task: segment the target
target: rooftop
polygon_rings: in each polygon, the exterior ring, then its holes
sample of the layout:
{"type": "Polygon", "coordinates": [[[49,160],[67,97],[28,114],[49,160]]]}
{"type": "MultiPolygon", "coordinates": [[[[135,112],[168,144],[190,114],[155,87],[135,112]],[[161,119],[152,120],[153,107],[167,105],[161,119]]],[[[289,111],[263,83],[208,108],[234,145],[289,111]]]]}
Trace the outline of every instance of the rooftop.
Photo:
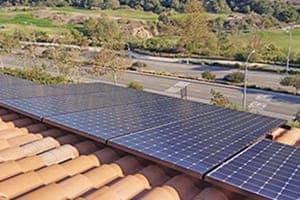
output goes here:
{"type": "Polygon", "coordinates": [[[241,196],[230,192],[207,183],[200,183],[200,181],[190,176],[126,153],[71,133],[47,125],[23,116],[5,109],[0,109],[0,199],[26,199],[30,200],[39,199],[72,199],[76,198],[92,200],[101,199],[143,199],[148,200],[162,199],[166,200],[189,199],[235,199],[242,198],[241,196]]]}
{"type": "Polygon", "coordinates": [[[5,86],[0,89],[0,152],[0,199],[108,199],[115,200],[119,199],[206,200],[252,199],[269,198],[273,195],[275,200],[300,195],[298,167],[300,166],[299,154],[300,138],[300,129],[283,127],[283,120],[230,110],[207,105],[183,101],[161,96],[106,85],[90,84],[59,86],[40,86],[8,77],[0,78],[0,83],[5,86]],[[233,166],[242,171],[244,163],[236,164],[250,155],[254,156],[246,162],[257,162],[245,172],[253,174],[244,181],[262,172],[265,166],[269,167],[281,164],[271,175],[261,174],[269,181],[265,182],[258,181],[257,184],[262,184],[258,192],[238,184],[232,177],[242,178],[235,171],[229,172],[233,166]],[[265,148],[270,153],[274,150],[274,154],[269,158],[265,159],[265,148]],[[279,188],[275,181],[286,184],[279,188]],[[293,152],[282,160],[287,152],[293,152]],[[217,180],[212,177],[225,177],[217,180]],[[292,167],[290,172],[284,171],[292,167]]]}

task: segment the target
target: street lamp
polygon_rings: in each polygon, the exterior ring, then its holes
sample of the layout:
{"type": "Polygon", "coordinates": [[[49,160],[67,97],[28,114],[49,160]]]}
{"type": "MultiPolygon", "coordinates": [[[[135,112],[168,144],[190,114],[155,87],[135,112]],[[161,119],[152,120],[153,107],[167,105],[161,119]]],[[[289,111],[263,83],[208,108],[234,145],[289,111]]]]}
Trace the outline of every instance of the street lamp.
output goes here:
{"type": "Polygon", "coordinates": [[[247,96],[246,92],[247,94],[247,89],[248,73],[248,64],[251,57],[255,52],[255,50],[252,50],[250,54],[248,55],[245,65],[244,80],[244,84],[243,99],[243,109],[246,110],[247,106],[247,99],[246,94],[247,96]]]}
{"type": "Polygon", "coordinates": [[[289,69],[290,58],[291,50],[292,35],[292,28],[291,26],[286,30],[289,35],[288,48],[287,62],[286,65],[286,73],[288,73],[289,69]]]}

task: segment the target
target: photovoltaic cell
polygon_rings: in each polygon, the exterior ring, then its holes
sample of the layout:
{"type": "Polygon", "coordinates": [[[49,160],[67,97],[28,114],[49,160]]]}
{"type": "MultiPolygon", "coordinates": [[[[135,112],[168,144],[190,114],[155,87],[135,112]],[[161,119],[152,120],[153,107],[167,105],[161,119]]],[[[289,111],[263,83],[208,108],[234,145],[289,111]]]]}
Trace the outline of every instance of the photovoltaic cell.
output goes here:
{"type": "Polygon", "coordinates": [[[154,160],[158,162],[162,162],[185,172],[187,171],[196,176],[201,176],[240,151],[255,141],[260,137],[266,134],[271,130],[284,123],[285,121],[253,114],[226,109],[221,109],[215,112],[206,113],[195,118],[169,124],[148,130],[116,138],[109,140],[109,144],[122,149],[154,160]]]}
{"type": "Polygon", "coordinates": [[[107,84],[103,83],[86,83],[82,84],[74,84],[56,85],[49,86],[58,90],[62,90],[66,93],[63,94],[75,94],[79,95],[79,94],[98,93],[103,93],[110,92],[108,93],[114,92],[114,93],[126,90],[125,88],[120,87],[107,84]]]}
{"type": "Polygon", "coordinates": [[[277,200],[295,200],[300,198],[300,149],[298,148],[277,143],[267,140],[262,140],[249,148],[242,153],[230,160],[211,172],[207,176],[208,180],[222,184],[230,185],[234,188],[243,190],[248,192],[265,198],[277,200]]]}
{"type": "Polygon", "coordinates": [[[12,85],[14,86],[6,87],[1,87],[0,90],[0,99],[8,99],[23,98],[38,97],[56,95],[63,95],[65,91],[61,90],[57,90],[53,88],[46,85],[12,85]]]}
{"type": "Polygon", "coordinates": [[[146,102],[133,105],[125,105],[93,110],[68,114],[49,117],[45,117],[45,122],[54,125],[69,129],[76,132],[91,135],[97,137],[101,140],[106,140],[115,137],[151,128],[176,121],[191,117],[195,117],[204,113],[213,112],[221,109],[213,106],[205,106],[204,104],[200,104],[195,108],[194,103],[190,103],[174,99],[171,100],[146,102]]]}
{"type": "Polygon", "coordinates": [[[31,115],[36,117],[41,118],[48,116],[52,116],[93,109],[122,105],[143,103],[151,101],[162,100],[168,99],[169,98],[157,95],[147,94],[141,95],[134,93],[130,90],[128,91],[124,90],[117,93],[95,93],[89,94],[69,95],[53,96],[32,98],[10,99],[1,101],[1,104],[8,108],[13,108],[18,110],[23,111],[31,115]]]}
{"type": "Polygon", "coordinates": [[[10,76],[2,74],[0,74],[0,86],[1,88],[6,87],[18,85],[32,85],[35,84],[31,82],[26,80],[17,78],[10,76]]]}
{"type": "MultiPolygon", "coordinates": [[[[78,84],[56,85],[52,86],[44,85],[26,85],[28,84],[22,85],[12,85],[9,87],[4,87],[6,86],[0,88],[0,99],[18,99],[22,98],[43,97],[55,96],[68,95],[80,95],[96,93],[116,93],[120,94],[129,93],[133,93],[138,94],[138,92],[120,87],[113,86],[105,84],[99,83],[91,83],[89,84],[78,84]]],[[[21,80],[22,79],[17,79],[18,81],[21,80]]]]}

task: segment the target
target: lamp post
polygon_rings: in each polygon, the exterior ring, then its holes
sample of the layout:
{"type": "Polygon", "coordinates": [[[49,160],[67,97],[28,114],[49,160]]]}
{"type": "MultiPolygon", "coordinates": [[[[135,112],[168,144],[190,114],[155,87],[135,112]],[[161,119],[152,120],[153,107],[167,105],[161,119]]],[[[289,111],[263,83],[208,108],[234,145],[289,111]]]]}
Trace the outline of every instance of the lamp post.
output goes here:
{"type": "Polygon", "coordinates": [[[289,34],[288,49],[287,61],[286,66],[286,73],[288,73],[289,69],[290,58],[291,50],[292,35],[292,27],[290,26],[287,30],[288,35],[289,34]]]}
{"type": "Polygon", "coordinates": [[[255,50],[252,50],[248,56],[245,64],[244,80],[243,100],[243,109],[246,110],[247,106],[247,89],[248,73],[248,67],[249,61],[251,57],[255,52],[255,50]]]}

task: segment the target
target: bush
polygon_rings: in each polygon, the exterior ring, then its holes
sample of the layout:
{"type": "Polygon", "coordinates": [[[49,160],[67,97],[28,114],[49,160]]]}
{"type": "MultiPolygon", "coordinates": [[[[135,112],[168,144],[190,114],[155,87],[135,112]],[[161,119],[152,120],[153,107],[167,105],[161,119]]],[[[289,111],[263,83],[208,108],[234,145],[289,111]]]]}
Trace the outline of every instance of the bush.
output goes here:
{"type": "Polygon", "coordinates": [[[202,74],[202,78],[209,80],[213,80],[214,81],[216,79],[216,75],[214,74],[210,71],[204,71],[202,74]]]}
{"type": "Polygon", "coordinates": [[[296,121],[300,122],[300,109],[296,114],[295,119],[296,121]]]}
{"type": "Polygon", "coordinates": [[[215,91],[216,90],[211,89],[210,94],[211,94],[211,98],[210,102],[214,105],[216,106],[227,107],[231,104],[230,103],[228,99],[229,98],[224,97],[224,95],[219,92],[215,91]]]}
{"type": "Polygon", "coordinates": [[[143,86],[135,82],[131,82],[126,86],[129,88],[135,89],[138,90],[143,90],[143,86]]]}
{"type": "Polygon", "coordinates": [[[231,73],[225,76],[224,79],[227,81],[235,83],[240,83],[244,82],[245,77],[244,73],[238,72],[234,72],[232,73],[231,73]]]}
{"type": "Polygon", "coordinates": [[[58,84],[71,83],[72,81],[68,79],[67,79],[63,76],[53,76],[50,74],[46,72],[42,69],[38,67],[35,67],[31,69],[25,69],[27,70],[21,69],[1,68],[0,71],[0,73],[24,79],[38,83],[43,84],[58,84]]]}
{"type": "Polygon", "coordinates": [[[143,62],[139,61],[135,62],[128,68],[130,70],[137,71],[138,69],[147,67],[147,64],[143,62]]]}

